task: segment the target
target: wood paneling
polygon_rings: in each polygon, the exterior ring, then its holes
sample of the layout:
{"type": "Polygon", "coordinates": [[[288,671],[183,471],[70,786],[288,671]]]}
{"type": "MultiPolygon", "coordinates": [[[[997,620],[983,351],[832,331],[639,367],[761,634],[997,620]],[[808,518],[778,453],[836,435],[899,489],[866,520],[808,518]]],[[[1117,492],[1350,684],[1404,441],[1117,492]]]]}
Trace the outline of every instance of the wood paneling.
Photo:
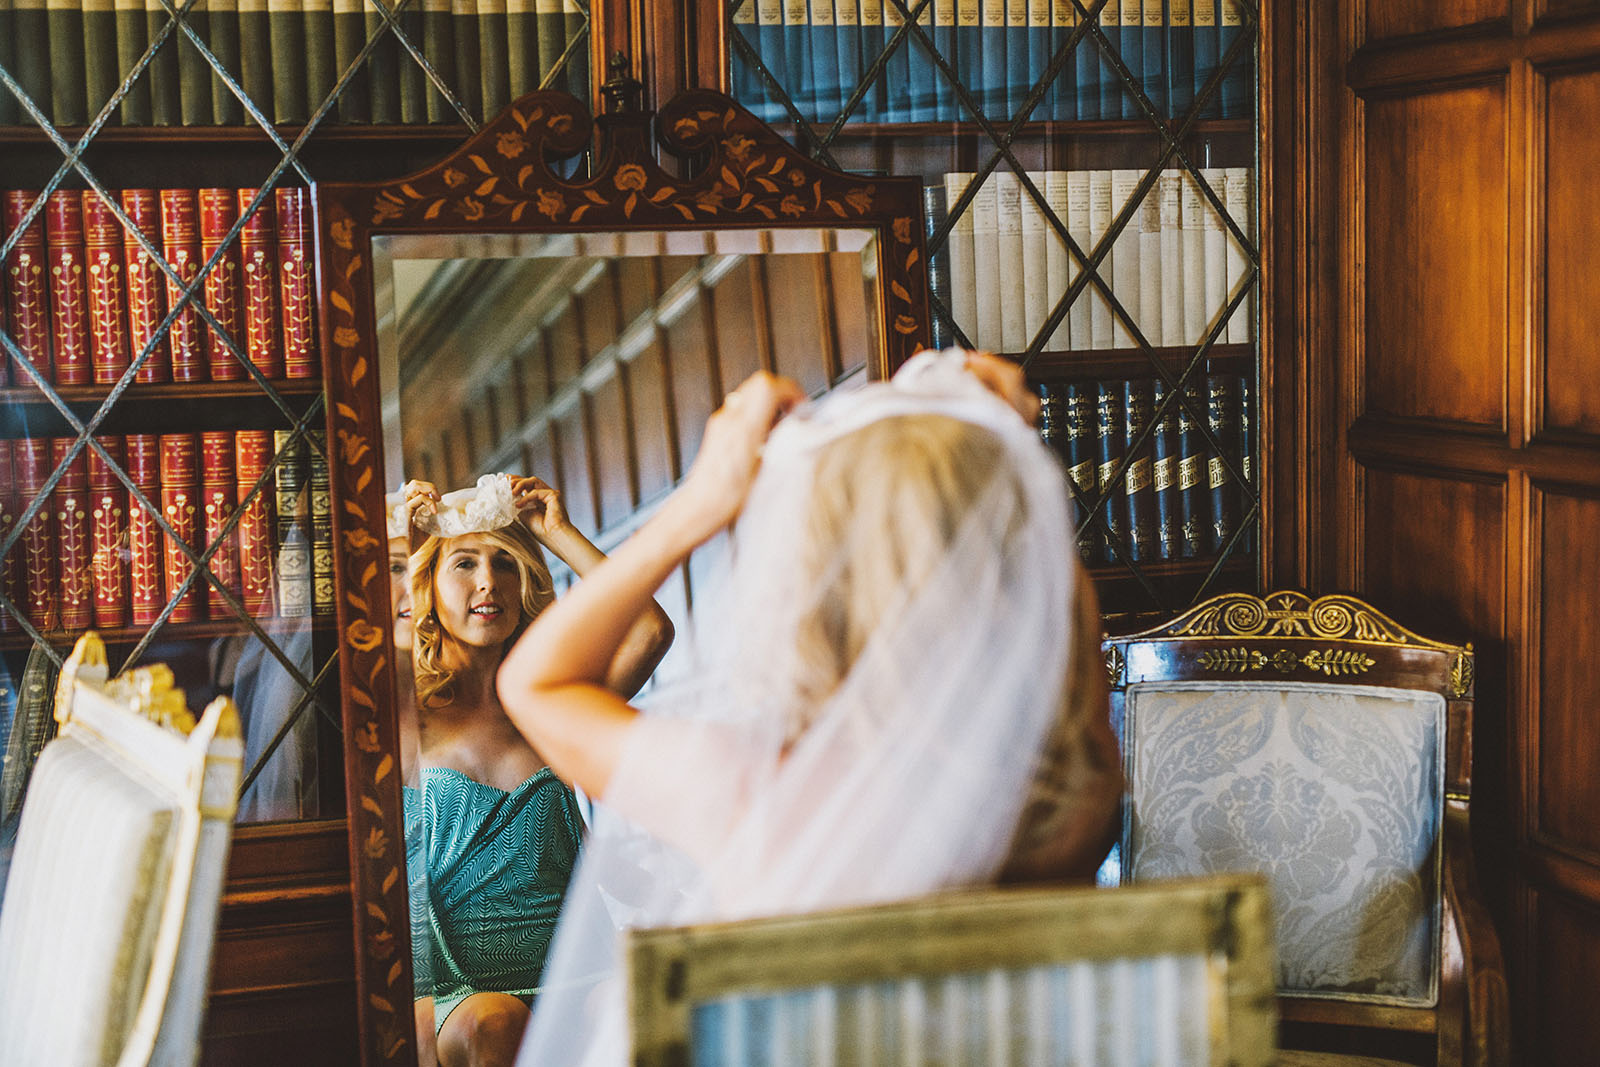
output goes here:
{"type": "Polygon", "coordinates": [[[1394,613],[1407,626],[1434,636],[1484,641],[1501,633],[1504,584],[1505,489],[1501,485],[1442,476],[1398,472],[1379,468],[1363,471],[1361,590],[1379,606],[1394,613]]]}
{"type": "Polygon", "coordinates": [[[1364,278],[1366,310],[1362,349],[1366,412],[1451,420],[1501,427],[1504,423],[1507,331],[1507,198],[1505,88],[1494,84],[1366,101],[1363,144],[1364,278]]]}
{"type": "Polygon", "coordinates": [[[1600,1012],[1595,1012],[1595,990],[1600,987],[1600,909],[1572,902],[1554,893],[1535,893],[1533,942],[1542,965],[1530,978],[1534,1017],[1527,1039],[1526,1062],[1544,1067],[1591,1067],[1600,1044],[1600,1012]]]}
{"type": "Polygon", "coordinates": [[[641,503],[650,501],[671,487],[680,472],[676,468],[671,430],[673,414],[668,405],[667,382],[664,372],[664,354],[658,340],[652,342],[627,363],[626,372],[633,423],[637,487],[641,503]]]}
{"type": "Polygon", "coordinates": [[[1600,270],[1596,269],[1595,254],[1600,245],[1600,212],[1596,212],[1594,168],[1600,157],[1600,71],[1590,70],[1548,78],[1544,138],[1545,164],[1543,237],[1545,242],[1544,361],[1542,379],[1543,427],[1600,433],[1600,359],[1596,359],[1596,339],[1600,337],[1600,270]]]}
{"type": "MultiPolygon", "coordinates": [[[[711,342],[711,335],[707,328],[707,305],[698,302],[664,325],[665,339],[671,378],[671,396],[677,419],[677,447],[683,469],[687,470],[698,450],[701,433],[706,421],[725,393],[724,379],[718,365],[718,352],[711,342]]],[[[725,387],[730,389],[737,380],[725,387]]]]}
{"type": "Polygon", "coordinates": [[[1593,622],[1594,594],[1600,587],[1600,491],[1577,495],[1546,487],[1535,492],[1538,631],[1537,660],[1540,700],[1538,704],[1535,829],[1541,838],[1582,849],[1600,861],[1600,775],[1595,774],[1595,739],[1600,732],[1600,633],[1593,622]]]}
{"type": "Polygon", "coordinates": [[[1463,28],[1490,21],[1508,19],[1510,15],[1508,0],[1452,0],[1446,4],[1434,0],[1362,0],[1360,7],[1365,24],[1365,42],[1372,43],[1389,39],[1463,28]]]}
{"type": "Polygon", "coordinates": [[[600,529],[610,529],[631,515],[637,504],[633,488],[634,468],[631,452],[631,429],[620,365],[615,364],[587,392],[592,425],[598,429],[592,440],[600,513],[600,529]]]}

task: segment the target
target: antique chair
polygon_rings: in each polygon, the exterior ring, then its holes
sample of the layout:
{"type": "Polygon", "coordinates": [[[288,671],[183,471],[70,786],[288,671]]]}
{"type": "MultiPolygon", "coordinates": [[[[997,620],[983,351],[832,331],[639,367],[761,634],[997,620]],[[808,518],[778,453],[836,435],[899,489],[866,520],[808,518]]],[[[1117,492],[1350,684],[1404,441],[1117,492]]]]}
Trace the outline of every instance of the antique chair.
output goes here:
{"type": "Polygon", "coordinates": [[[1272,950],[1266,886],[1257,876],[1232,876],[1126,889],[1003,889],[941,895],[891,905],[678,928],[632,931],[627,942],[631,1033],[634,1065],[791,1063],[980,1064],[1267,1064],[1273,1062],[1272,950]]]}
{"type": "Polygon", "coordinates": [[[62,669],[55,702],[60,734],[41,753],[26,796],[0,926],[0,1059],[20,1065],[190,1065],[196,1061],[218,910],[241,769],[238,714],[229,699],[214,700],[196,725],[166,667],[141,668],[108,681],[105,649],[97,634],[84,634],[62,669]]]}
{"type": "Polygon", "coordinates": [[[1228,594],[1210,599],[1163,626],[1104,642],[1114,719],[1123,737],[1128,787],[1118,873],[1125,883],[1233,871],[1262,871],[1270,880],[1277,926],[1279,1003],[1283,1045],[1320,1051],[1283,1054],[1285,1064],[1339,1062],[1329,1052],[1402,1055],[1400,1062],[1479,1065],[1507,1062],[1508,1029],[1505,979],[1498,941],[1476,892],[1469,834],[1473,676],[1472,650],[1420,638],[1354,597],[1279,592],[1268,595],[1228,594]]]}

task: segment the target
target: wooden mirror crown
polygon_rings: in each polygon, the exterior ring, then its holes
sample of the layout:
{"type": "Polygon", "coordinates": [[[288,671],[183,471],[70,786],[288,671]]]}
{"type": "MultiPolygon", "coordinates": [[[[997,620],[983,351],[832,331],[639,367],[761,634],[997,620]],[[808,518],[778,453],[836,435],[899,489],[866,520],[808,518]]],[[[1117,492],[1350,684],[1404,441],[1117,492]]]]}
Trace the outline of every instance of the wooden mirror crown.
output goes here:
{"type": "Polygon", "coordinates": [[[315,191],[328,394],[343,710],[360,1021],[365,1063],[410,1062],[414,1053],[404,840],[384,508],[385,488],[373,237],[457,234],[520,235],[720,230],[847,229],[871,231],[876,245],[876,349],[867,373],[883,376],[928,341],[928,300],[919,181],[850,175],[814,164],[728,97],[707,90],[682,93],[653,115],[631,105],[634,88],[619,78],[605,86],[609,112],[594,119],[577,99],[556,91],[523,96],[438,165],[403,179],[373,183],[320,185],[315,191]],[[572,169],[586,150],[593,162],[586,175],[565,179],[557,168],[572,169]]]}

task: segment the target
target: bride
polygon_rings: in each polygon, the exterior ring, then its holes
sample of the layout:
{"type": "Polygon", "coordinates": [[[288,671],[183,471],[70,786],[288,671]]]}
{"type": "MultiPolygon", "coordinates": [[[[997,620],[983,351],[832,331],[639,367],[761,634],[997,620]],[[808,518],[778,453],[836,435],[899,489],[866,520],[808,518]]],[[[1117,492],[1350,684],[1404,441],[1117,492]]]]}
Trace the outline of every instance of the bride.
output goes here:
{"type": "Polygon", "coordinates": [[[949,352],[916,356],[894,379],[807,405],[795,383],[761,374],[740,385],[708,423],[702,448],[682,485],[637,534],[534,622],[500,667],[497,686],[505,713],[559,776],[600,799],[603,811],[568,895],[537,1009],[518,1062],[543,1065],[625,1062],[617,929],[789,913],[890,900],[971,884],[1090,876],[1110,841],[1121,782],[1098,651],[1099,622],[1091,585],[1076,561],[1064,473],[1029,425],[1038,407],[1016,367],[990,356],[949,352]],[[641,713],[604,684],[608,663],[651,593],[692,550],[732,523],[732,559],[717,606],[697,617],[699,665],[692,685],[641,713]]]}

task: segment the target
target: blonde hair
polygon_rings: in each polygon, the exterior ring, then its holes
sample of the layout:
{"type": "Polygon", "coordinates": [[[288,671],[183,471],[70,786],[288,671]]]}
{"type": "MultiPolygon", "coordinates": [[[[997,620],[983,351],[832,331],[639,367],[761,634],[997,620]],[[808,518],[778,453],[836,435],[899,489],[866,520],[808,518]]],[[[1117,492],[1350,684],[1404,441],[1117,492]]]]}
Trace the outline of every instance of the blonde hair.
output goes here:
{"type": "MultiPolygon", "coordinates": [[[[437,570],[450,542],[458,539],[434,536],[430,536],[409,558],[413,611],[413,668],[418,708],[424,708],[452,700],[451,688],[457,673],[440,664],[446,636],[436,610],[434,587],[437,570]]],[[[520,619],[503,648],[510,648],[537,615],[555,600],[552,580],[539,543],[530,530],[519,522],[477,535],[489,544],[508,553],[517,566],[520,582],[520,619]]]]}
{"type": "MultiPolygon", "coordinates": [[[[884,418],[826,444],[818,454],[799,563],[815,595],[815,609],[800,621],[796,636],[798,663],[794,697],[802,721],[827,698],[845,677],[884,618],[914,595],[945,557],[973,506],[1009,510],[1001,541],[1008,542],[1023,525],[1026,510],[1024,490],[1007,460],[1005,446],[992,432],[972,423],[946,415],[920,414],[884,418]]],[[[996,552],[1006,552],[1004,543],[993,546],[996,552]]],[[[795,722],[796,734],[807,722],[795,722]]]]}

